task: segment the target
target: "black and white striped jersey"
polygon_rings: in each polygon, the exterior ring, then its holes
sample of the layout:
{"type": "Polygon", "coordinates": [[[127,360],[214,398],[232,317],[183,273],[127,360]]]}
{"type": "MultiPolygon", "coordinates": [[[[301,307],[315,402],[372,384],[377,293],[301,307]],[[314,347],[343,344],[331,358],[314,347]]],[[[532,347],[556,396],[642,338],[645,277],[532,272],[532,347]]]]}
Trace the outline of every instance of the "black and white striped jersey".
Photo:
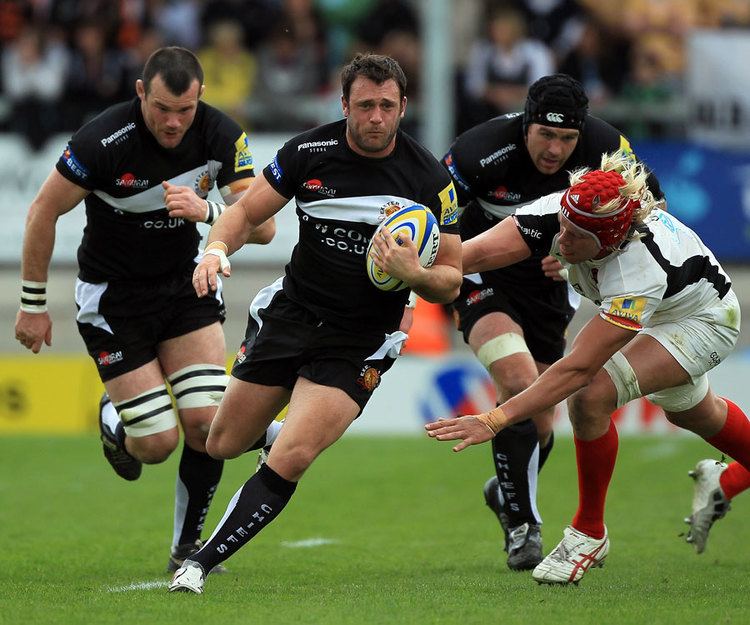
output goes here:
{"type": "Polygon", "coordinates": [[[347,144],[345,119],[307,131],[287,142],[263,172],[270,184],[284,197],[295,198],[299,227],[299,240],[285,269],[284,290],[289,298],[313,311],[320,319],[358,330],[393,331],[397,328],[409,291],[384,292],[373,286],[366,274],[366,252],[370,238],[390,207],[403,207],[418,203],[427,206],[436,216],[441,232],[457,234],[457,208],[455,190],[450,177],[431,154],[405,133],[398,131],[394,151],[385,158],[370,158],[357,155],[347,144]]]}
{"type": "Polygon", "coordinates": [[[74,134],[56,165],[58,171],[67,179],[91,192],[85,199],[87,221],[78,255],[80,280],[94,283],[116,280],[153,280],[187,268],[197,255],[200,237],[195,223],[179,218],[170,218],[164,205],[162,181],[192,188],[203,199],[216,184],[222,187],[235,180],[253,176],[253,162],[246,135],[238,125],[224,114],[200,101],[194,121],[177,148],[167,149],[160,146],[144,123],[138,97],[130,101],[113,106],[86,124],[74,134]]]}
{"type": "Polygon", "coordinates": [[[602,259],[587,261],[571,265],[560,255],[558,242],[560,199],[563,193],[554,193],[518,210],[514,219],[523,238],[533,251],[555,255],[568,270],[570,283],[575,290],[598,306],[600,315],[608,321],[635,331],[662,323],[680,320],[713,307],[731,289],[731,281],[713,254],[695,233],[673,216],[661,210],[654,210],[638,229],[643,238],[623,243],[622,247],[602,259]]]}

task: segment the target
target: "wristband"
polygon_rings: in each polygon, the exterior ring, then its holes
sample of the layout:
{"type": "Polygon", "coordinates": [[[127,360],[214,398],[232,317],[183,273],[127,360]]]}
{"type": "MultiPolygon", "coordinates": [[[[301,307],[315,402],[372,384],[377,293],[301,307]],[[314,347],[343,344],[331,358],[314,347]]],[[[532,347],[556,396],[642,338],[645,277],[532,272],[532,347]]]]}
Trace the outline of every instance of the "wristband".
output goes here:
{"type": "Polygon", "coordinates": [[[206,216],[204,220],[207,224],[213,225],[218,218],[222,213],[226,207],[226,205],[216,202],[210,200],[206,200],[206,216]]]}
{"type": "Polygon", "coordinates": [[[408,308],[412,309],[416,308],[418,295],[412,290],[410,293],[407,303],[405,307],[408,308]]]}
{"type": "Polygon", "coordinates": [[[47,312],[46,286],[47,282],[38,282],[26,280],[22,280],[22,284],[20,310],[29,313],[37,314],[47,312]]]}
{"type": "Polygon", "coordinates": [[[223,250],[224,254],[228,254],[228,245],[222,241],[216,240],[207,244],[204,251],[205,252],[212,249],[218,249],[223,250]]]}
{"type": "Polygon", "coordinates": [[[508,419],[504,412],[500,407],[497,407],[488,412],[476,415],[476,418],[483,423],[495,434],[496,434],[507,425],[508,419]]]}

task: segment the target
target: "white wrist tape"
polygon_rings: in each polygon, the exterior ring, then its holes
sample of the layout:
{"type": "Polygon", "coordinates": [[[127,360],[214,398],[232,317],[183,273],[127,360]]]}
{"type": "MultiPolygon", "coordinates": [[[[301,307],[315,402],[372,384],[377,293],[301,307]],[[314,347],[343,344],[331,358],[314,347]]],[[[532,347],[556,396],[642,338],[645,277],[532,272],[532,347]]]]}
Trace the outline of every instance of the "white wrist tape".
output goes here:
{"type": "Polygon", "coordinates": [[[220,268],[222,272],[231,267],[230,263],[226,254],[222,249],[212,248],[204,251],[204,255],[213,255],[217,256],[220,260],[220,268]]]}
{"type": "Polygon", "coordinates": [[[211,225],[215,223],[215,222],[222,213],[226,207],[226,205],[216,202],[210,200],[206,200],[206,216],[204,220],[207,223],[211,225]]]}
{"type": "Polygon", "coordinates": [[[29,313],[39,314],[47,312],[46,282],[39,282],[22,280],[22,284],[20,310],[29,313]]]}
{"type": "Polygon", "coordinates": [[[415,308],[417,304],[417,299],[418,297],[416,293],[417,292],[411,291],[409,295],[408,301],[406,305],[406,308],[414,309],[415,308]]]}

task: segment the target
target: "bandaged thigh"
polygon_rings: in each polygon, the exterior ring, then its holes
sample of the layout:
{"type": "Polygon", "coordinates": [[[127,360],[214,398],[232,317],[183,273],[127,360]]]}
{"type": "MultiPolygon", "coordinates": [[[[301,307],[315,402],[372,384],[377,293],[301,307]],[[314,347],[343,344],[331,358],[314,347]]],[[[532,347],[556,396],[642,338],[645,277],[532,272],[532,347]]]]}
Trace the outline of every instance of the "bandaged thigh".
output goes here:
{"type": "Polygon", "coordinates": [[[612,381],[617,391],[617,409],[631,401],[642,396],[637,377],[626,357],[618,350],[604,365],[604,369],[608,374],[612,381]]]}
{"type": "Polygon", "coordinates": [[[493,362],[517,353],[530,353],[525,341],[521,335],[512,332],[502,334],[491,339],[484,343],[477,352],[477,358],[484,367],[488,369],[493,362]]]}
{"type": "Polygon", "coordinates": [[[194,364],[186,367],[174,373],[167,378],[171,386],[178,409],[209,407],[219,405],[223,397],[228,380],[225,368],[214,364],[194,364]]]}
{"type": "Polygon", "coordinates": [[[143,437],[162,432],[176,427],[177,421],[171,398],[165,385],[163,384],[122,402],[113,403],[124,426],[125,433],[132,437],[143,437]]]}

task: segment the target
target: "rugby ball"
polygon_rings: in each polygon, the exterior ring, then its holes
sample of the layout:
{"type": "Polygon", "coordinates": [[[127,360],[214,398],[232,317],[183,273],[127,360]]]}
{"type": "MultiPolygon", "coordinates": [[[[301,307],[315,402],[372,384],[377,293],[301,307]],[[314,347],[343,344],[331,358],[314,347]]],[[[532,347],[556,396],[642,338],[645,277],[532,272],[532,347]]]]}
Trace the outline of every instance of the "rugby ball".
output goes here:
{"type": "Polygon", "coordinates": [[[367,248],[366,263],[366,269],[369,280],[379,289],[386,291],[398,291],[408,287],[403,281],[392,277],[376,265],[371,255],[373,241],[384,227],[388,228],[399,245],[401,244],[400,235],[407,233],[416,246],[420,264],[424,267],[430,267],[436,259],[439,247],[440,235],[437,220],[431,211],[423,205],[416,204],[400,208],[389,214],[377,228],[367,248]]]}

